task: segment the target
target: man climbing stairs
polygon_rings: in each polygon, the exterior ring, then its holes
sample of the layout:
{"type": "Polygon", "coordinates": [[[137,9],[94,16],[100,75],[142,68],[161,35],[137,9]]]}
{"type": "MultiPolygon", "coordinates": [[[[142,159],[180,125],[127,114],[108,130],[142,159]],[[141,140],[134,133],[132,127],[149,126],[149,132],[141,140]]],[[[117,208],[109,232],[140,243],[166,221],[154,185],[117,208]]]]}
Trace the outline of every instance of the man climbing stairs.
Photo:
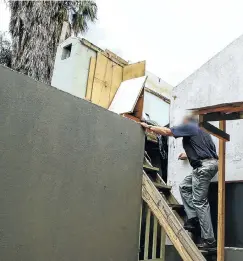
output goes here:
{"type": "Polygon", "coordinates": [[[174,246],[177,250],[183,260],[188,261],[206,261],[205,256],[210,255],[215,257],[215,251],[200,251],[195,244],[191,238],[189,234],[183,227],[183,219],[180,214],[183,213],[183,206],[179,204],[172,194],[171,191],[171,187],[165,184],[161,177],[158,173],[158,168],[152,166],[151,162],[147,156],[145,156],[143,178],[142,191],[142,195],[143,199],[147,204],[149,208],[157,219],[159,223],[163,228],[169,238],[174,246]]]}

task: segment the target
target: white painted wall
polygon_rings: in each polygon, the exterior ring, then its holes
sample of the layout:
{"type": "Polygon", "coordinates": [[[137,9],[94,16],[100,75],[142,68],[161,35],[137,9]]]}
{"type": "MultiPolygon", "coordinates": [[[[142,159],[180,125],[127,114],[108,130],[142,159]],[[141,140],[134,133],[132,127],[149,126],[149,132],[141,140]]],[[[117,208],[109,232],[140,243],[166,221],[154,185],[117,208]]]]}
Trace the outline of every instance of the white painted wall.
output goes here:
{"type": "Polygon", "coordinates": [[[53,73],[52,82],[51,81],[52,86],[76,96],[81,98],[85,98],[89,68],[90,60],[91,57],[96,57],[96,51],[93,50],[87,47],[82,44],[79,38],[74,37],[70,37],[60,44],[57,50],[53,73]],[[69,58],[62,60],[63,47],[68,46],[66,45],[72,44],[71,56],[69,58]]]}
{"type": "MultiPolygon", "coordinates": [[[[171,102],[170,119],[171,126],[178,124],[186,113],[186,109],[212,105],[231,102],[243,101],[243,35],[214,57],[195,72],[176,87],[173,89],[171,102]]],[[[227,121],[227,132],[231,137],[231,141],[226,144],[226,181],[232,181],[243,180],[243,120],[239,121],[227,121]]],[[[190,173],[191,168],[187,162],[178,161],[178,156],[183,150],[180,139],[169,138],[169,157],[168,176],[169,184],[172,185],[172,190],[177,199],[181,201],[178,188],[179,183],[183,180],[186,175],[190,173]]],[[[217,140],[215,145],[219,146],[217,140]]]]}

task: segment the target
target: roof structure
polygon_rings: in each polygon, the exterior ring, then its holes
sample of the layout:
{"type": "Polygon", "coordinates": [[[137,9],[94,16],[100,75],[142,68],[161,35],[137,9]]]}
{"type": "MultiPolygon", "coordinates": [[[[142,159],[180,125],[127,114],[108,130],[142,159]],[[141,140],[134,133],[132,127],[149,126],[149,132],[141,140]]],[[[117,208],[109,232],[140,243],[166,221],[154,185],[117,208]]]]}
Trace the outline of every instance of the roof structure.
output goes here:
{"type": "Polygon", "coordinates": [[[192,114],[197,114],[201,116],[199,118],[200,126],[213,135],[217,137],[226,141],[230,140],[230,135],[217,128],[213,125],[207,122],[212,121],[219,121],[232,120],[236,120],[243,119],[243,102],[234,102],[236,103],[231,103],[219,104],[211,106],[196,108],[190,110],[194,113],[192,114]]]}
{"type": "Polygon", "coordinates": [[[231,102],[233,103],[216,104],[216,105],[197,108],[190,109],[193,113],[199,115],[199,122],[200,126],[213,135],[220,139],[219,146],[219,164],[218,187],[218,240],[217,257],[217,261],[224,261],[225,255],[224,251],[225,239],[225,158],[226,150],[225,141],[230,141],[230,135],[226,133],[226,120],[236,120],[243,119],[243,102],[231,102]],[[207,121],[219,121],[219,128],[216,127],[207,121]]]}

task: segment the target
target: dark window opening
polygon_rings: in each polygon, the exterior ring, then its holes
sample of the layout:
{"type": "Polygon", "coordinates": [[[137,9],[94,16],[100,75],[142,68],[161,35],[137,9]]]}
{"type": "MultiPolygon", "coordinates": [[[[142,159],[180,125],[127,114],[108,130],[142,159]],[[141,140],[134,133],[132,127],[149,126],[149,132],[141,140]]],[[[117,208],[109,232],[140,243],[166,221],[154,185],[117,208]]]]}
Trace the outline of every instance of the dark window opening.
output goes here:
{"type": "Polygon", "coordinates": [[[62,56],[62,60],[69,58],[71,55],[72,44],[70,44],[64,47],[63,48],[62,56]]]}

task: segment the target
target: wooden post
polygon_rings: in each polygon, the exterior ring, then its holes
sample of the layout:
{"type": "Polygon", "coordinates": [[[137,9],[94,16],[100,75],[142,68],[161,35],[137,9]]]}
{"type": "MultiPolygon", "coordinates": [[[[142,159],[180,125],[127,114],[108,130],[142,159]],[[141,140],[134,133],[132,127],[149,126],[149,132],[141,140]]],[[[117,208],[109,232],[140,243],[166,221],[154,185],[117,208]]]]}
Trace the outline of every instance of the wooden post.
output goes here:
{"type": "MultiPolygon", "coordinates": [[[[218,184],[218,232],[217,230],[218,235],[217,240],[218,238],[217,249],[217,261],[224,261],[224,257],[225,255],[224,251],[225,241],[225,141],[221,139],[219,139],[219,163],[218,184]]],[[[224,121],[220,121],[219,126],[219,127],[222,131],[226,131],[226,122],[224,121]]]]}

